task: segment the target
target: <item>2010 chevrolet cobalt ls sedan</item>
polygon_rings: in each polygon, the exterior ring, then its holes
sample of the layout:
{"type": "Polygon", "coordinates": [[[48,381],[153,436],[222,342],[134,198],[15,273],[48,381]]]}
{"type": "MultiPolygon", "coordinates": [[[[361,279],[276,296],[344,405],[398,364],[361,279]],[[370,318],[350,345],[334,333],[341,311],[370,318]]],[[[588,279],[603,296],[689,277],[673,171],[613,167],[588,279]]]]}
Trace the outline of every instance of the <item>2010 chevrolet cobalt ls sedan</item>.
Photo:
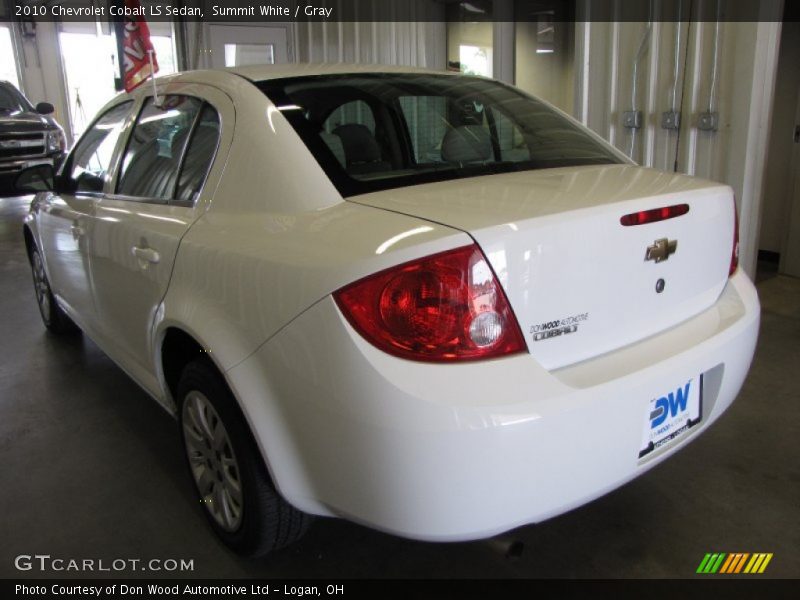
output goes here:
{"type": "Polygon", "coordinates": [[[756,291],[738,265],[735,205],[730,187],[690,177],[641,168],[572,119],[511,87],[479,77],[389,68],[290,66],[185,73],[158,80],[156,97],[150,84],[105,106],[55,175],[43,167],[23,173],[20,183],[39,189],[23,227],[44,325],[57,334],[80,328],[178,420],[189,470],[213,528],[230,547],[251,556],[285,545],[304,533],[311,515],[339,516],[402,536],[427,540],[463,540],[484,537],[563,513],[640,475],[688,443],[727,410],[743,383],[753,355],[760,315],[756,291]]]}

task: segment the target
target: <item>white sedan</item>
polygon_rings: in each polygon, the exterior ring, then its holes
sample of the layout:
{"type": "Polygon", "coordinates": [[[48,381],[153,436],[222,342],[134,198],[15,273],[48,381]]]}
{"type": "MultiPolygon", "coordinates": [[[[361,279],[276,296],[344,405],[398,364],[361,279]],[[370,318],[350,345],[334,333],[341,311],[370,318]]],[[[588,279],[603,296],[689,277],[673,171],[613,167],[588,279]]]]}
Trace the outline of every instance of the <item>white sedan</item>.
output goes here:
{"type": "Polygon", "coordinates": [[[737,266],[738,244],[733,191],[725,185],[639,167],[600,138],[554,108],[507,85],[482,78],[409,69],[299,65],[181,73],[144,86],[107,104],[56,173],[39,166],[21,174],[19,184],[38,191],[23,227],[44,325],[57,334],[81,329],[165,409],[179,419],[188,467],[212,527],[230,547],[253,556],[290,543],[304,532],[312,515],[339,516],[397,535],[426,540],[466,540],[489,536],[568,511],[642,474],[696,437],[728,408],[742,386],[755,349],[760,309],[754,286],[737,266]]]}

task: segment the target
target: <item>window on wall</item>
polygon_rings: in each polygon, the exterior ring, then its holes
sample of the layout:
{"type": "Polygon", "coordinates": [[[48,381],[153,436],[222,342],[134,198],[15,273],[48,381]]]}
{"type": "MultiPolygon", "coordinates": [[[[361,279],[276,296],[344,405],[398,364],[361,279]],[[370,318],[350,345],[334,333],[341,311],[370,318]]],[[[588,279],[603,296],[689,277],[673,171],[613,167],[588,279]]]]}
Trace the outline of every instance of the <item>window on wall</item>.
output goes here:
{"type": "Polygon", "coordinates": [[[19,89],[20,88],[12,39],[10,28],[3,24],[0,28],[0,80],[4,80],[9,82],[19,89]]]}
{"type": "Polygon", "coordinates": [[[447,64],[448,70],[460,71],[468,74],[491,77],[493,73],[493,41],[494,29],[492,21],[493,7],[491,0],[471,0],[467,2],[459,2],[447,4],[447,64]]]}
{"type": "MultiPolygon", "coordinates": [[[[59,35],[63,65],[69,101],[69,112],[74,136],[77,138],[91,121],[98,110],[116,94],[115,81],[119,72],[116,40],[107,24],[77,23],[62,23],[62,30],[59,35]]],[[[159,76],[177,72],[172,32],[170,23],[150,23],[151,38],[159,65],[159,76]]]]}
{"type": "Polygon", "coordinates": [[[492,48],[487,46],[479,46],[468,44],[459,44],[459,60],[461,73],[490,77],[492,76],[493,67],[492,48]]]}
{"type": "Polygon", "coordinates": [[[225,61],[225,66],[230,67],[266,64],[275,64],[275,48],[274,44],[268,43],[264,44],[246,43],[224,43],[225,61]]]}
{"type": "Polygon", "coordinates": [[[553,104],[568,113],[573,112],[574,74],[574,2],[566,2],[551,0],[543,0],[534,4],[524,0],[518,0],[515,4],[515,84],[522,89],[553,104]]]}

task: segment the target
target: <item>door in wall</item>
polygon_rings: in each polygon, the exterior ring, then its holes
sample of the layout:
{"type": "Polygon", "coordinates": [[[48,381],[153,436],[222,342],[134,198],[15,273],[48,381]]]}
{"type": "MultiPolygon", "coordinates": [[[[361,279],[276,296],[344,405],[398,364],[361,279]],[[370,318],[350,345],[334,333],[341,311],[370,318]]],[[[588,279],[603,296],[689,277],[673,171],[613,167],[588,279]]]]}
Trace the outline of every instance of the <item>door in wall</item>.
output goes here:
{"type": "Polygon", "coordinates": [[[790,206],[788,228],[784,245],[784,250],[781,254],[780,271],[785,274],[800,278],[800,86],[798,86],[797,101],[791,158],[792,167],[791,171],[793,179],[791,183],[791,194],[789,198],[790,206]]]}
{"type": "Polygon", "coordinates": [[[210,28],[211,66],[217,68],[236,66],[289,63],[288,42],[288,28],[283,26],[241,26],[212,24],[210,28]]]}

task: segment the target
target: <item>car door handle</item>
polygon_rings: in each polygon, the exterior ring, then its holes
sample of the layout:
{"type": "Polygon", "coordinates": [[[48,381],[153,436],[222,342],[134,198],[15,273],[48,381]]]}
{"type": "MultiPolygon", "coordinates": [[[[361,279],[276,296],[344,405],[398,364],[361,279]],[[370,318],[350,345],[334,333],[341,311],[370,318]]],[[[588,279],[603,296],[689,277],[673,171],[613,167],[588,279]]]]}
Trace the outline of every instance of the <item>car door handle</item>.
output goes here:
{"type": "Polygon", "coordinates": [[[153,264],[157,264],[160,260],[160,256],[158,252],[154,249],[147,247],[133,246],[132,253],[135,257],[141,261],[153,264]]]}
{"type": "Polygon", "coordinates": [[[74,239],[75,238],[76,239],[85,235],[85,231],[84,228],[78,225],[73,225],[70,227],[70,231],[74,239]]]}

